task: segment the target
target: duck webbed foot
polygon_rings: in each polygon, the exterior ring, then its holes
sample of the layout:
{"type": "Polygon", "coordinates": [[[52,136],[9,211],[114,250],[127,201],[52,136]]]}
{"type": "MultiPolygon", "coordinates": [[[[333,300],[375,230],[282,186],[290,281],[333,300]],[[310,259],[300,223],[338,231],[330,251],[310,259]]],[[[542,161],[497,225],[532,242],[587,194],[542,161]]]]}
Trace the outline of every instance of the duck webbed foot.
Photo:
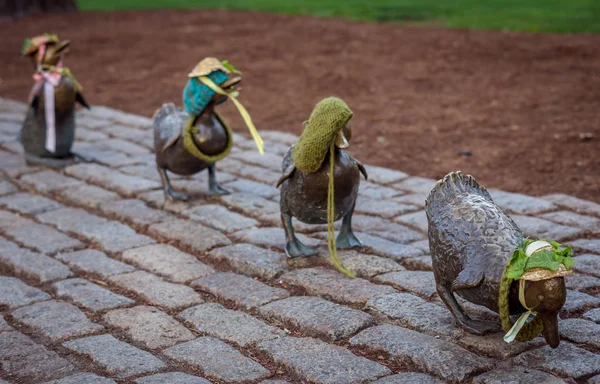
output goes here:
{"type": "Polygon", "coordinates": [[[164,194],[165,200],[174,201],[184,201],[188,200],[188,196],[185,194],[174,190],[171,185],[167,174],[165,168],[157,167],[161,180],[163,187],[164,194]]]}
{"type": "Polygon", "coordinates": [[[221,187],[216,181],[215,164],[211,164],[208,169],[209,173],[209,184],[208,195],[211,196],[227,195],[231,193],[227,190],[221,187]]]}
{"type": "Polygon", "coordinates": [[[340,232],[337,237],[336,242],[337,248],[342,249],[346,249],[355,247],[359,247],[363,245],[361,241],[354,235],[351,224],[352,217],[354,209],[354,205],[349,212],[344,216],[340,232]]]}
{"type": "Polygon", "coordinates": [[[281,218],[285,232],[286,240],[285,250],[288,257],[292,258],[301,257],[308,257],[313,256],[317,254],[317,252],[304,244],[296,237],[293,229],[292,222],[292,217],[289,215],[282,214],[281,218]]]}
{"type": "Polygon", "coordinates": [[[449,287],[439,284],[437,284],[436,289],[441,299],[453,315],[458,325],[469,333],[480,336],[501,330],[498,323],[482,320],[476,320],[469,317],[469,316],[460,305],[449,287]]]}

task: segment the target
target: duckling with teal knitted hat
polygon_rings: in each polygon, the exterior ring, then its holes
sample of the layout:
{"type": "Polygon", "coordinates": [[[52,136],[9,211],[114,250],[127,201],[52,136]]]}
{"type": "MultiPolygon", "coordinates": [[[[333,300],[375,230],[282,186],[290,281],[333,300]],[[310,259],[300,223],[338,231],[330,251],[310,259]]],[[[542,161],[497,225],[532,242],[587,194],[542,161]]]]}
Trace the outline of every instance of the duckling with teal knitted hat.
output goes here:
{"type": "Polygon", "coordinates": [[[163,105],[154,115],[154,134],[157,169],[161,178],[166,200],[188,200],[186,195],[173,189],[166,171],[181,175],[191,175],[208,168],[209,175],[208,195],[222,195],[230,193],[217,183],[216,178],[215,163],[230,154],[233,142],[233,132],[215,110],[216,106],[230,99],[238,109],[253,137],[261,154],[264,150],[264,145],[248,113],[237,99],[238,93],[236,86],[241,80],[241,73],[226,61],[221,62],[215,58],[209,57],[199,62],[189,74],[187,83],[183,92],[183,102],[186,109],[177,108],[171,103],[163,105]]]}
{"type": "Polygon", "coordinates": [[[344,101],[335,97],[329,97],[318,103],[305,123],[305,129],[298,142],[289,149],[282,163],[283,176],[278,180],[277,187],[281,187],[280,204],[282,222],[286,236],[286,252],[289,257],[313,256],[316,252],[301,242],[295,235],[292,223],[292,216],[307,224],[328,224],[328,238],[329,252],[334,265],[342,272],[349,276],[355,276],[343,267],[337,256],[336,248],[349,248],[360,246],[361,243],[352,231],[351,223],[360,181],[360,172],[367,179],[367,173],[363,165],[344,149],[350,146],[351,132],[350,121],[354,114],[344,101]],[[344,219],[337,240],[334,235],[334,221],[344,219]]]}

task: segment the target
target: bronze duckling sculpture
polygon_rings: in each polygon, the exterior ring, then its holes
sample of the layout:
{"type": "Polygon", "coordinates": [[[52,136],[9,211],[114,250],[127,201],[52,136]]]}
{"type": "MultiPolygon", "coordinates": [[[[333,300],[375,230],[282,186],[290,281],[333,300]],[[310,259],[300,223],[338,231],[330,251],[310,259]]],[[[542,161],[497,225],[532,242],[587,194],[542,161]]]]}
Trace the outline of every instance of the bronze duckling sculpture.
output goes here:
{"type": "Polygon", "coordinates": [[[437,292],[460,326],[470,333],[482,335],[492,330],[494,326],[488,322],[471,319],[458,303],[454,293],[470,302],[484,306],[501,315],[503,329],[508,332],[504,339],[508,342],[531,340],[542,332],[547,343],[555,349],[559,344],[557,315],[567,299],[564,277],[572,274],[570,252],[572,247],[562,248],[558,243],[542,240],[534,241],[524,238],[523,233],[511,218],[504,213],[493,201],[486,189],[471,176],[466,176],[459,172],[454,172],[445,176],[431,191],[426,201],[426,212],[429,224],[428,235],[437,292]],[[519,320],[513,324],[509,316],[521,314],[519,320]],[[534,319],[526,323],[531,314],[535,314],[534,319]]]}
{"type": "Polygon", "coordinates": [[[173,189],[168,178],[167,171],[180,175],[192,175],[208,168],[209,176],[208,195],[222,195],[230,193],[216,182],[215,163],[229,155],[233,142],[232,131],[216,111],[215,107],[230,98],[239,109],[254,138],[261,154],[263,150],[263,141],[258,135],[247,112],[235,98],[238,93],[235,86],[242,80],[241,73],[227,62],[208,57],[199,62],[189,75],[188,81],[183,93],[185,109],[177,108],[171,103],[163,105],[155,114],[153,118],[156,164],[162,182],[165,198],[169,200],[187,200],[188,196],[173,189]]]}
{"type": "Polygon", "coordinates": [[[351,224],[360,182],[360,172],[367,179],[367,173],[362,163],[352,157],[345,149],[349,147],[352,133],[350,123],[353,113],[344,101],[335,97],[329,97],[318,103],[313,110],[297,143],[289,149],[282,162],[283,175],[277,183],[277,187],[281,187],[280,196],[280,204],[281,218],[286,238],[285,253],[290,257],[313,256],[316,252],[301,242],[295,235],[292,223],[292,216],[307,224],[328,224],[329,251],[333,262],[339,270],[348,275],[354,276],[342,267],[337,257],[336,248],[349,248],[363,245],[353,233],[351,224]],[[343,218],[341,229],[337,239],[334,236],[333,222],[343,218]]]}
{"type": "Polygon", "coordinates": [[[87,160],[86,158],[71,151],[75,135],[75,106],[76,102],[89,109],[88,105],[83,96],[81,86],[66,67],[62,67],[64,56],[68,53],[69,41],[60,41],[56,35],[45,34],[25,41],[22,54],[31,58],[35,69],[34,77],[35,83],[30,93],[28,101],[29,105],[22,128],[20,139],[24,149],[27,164],[55,167],[62,167],[79,160],[87,160]]]}

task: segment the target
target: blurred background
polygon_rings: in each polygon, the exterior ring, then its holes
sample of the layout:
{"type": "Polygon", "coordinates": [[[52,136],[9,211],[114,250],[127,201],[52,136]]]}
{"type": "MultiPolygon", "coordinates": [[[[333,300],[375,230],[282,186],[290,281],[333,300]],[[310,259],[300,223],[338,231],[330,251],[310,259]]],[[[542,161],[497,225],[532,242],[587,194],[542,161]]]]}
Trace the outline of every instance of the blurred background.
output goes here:
{"type": "MultiPolygon", "coordinates": [[[[188,71],[206,55],[228,60],[244,73],[241,99],[260,129],[301,133],[302,125],[317,101],[333,94],[346,100],[355,113],[351,153],[363,162],[394,168],[416,175],[438,179],[453,169],[471,173],[485,186],[536,195],[565,193],[600,202],[600,34],[600,1],[594,0],[370,0],[78,0],[6,0],[0,3],[2,45],[0,49],[0,96],[25,101],[32,83],[30,63],[19,55],[23,39],[47,32],[72,41],[71,52],[65,63],[83,85],[85,94],[91,105],[105,105],[150,117],[163,102],[180,102],[188,71]]],[[[223,105],[223,114],[237,132],[246,133],[233,105],[223,105]]]]}

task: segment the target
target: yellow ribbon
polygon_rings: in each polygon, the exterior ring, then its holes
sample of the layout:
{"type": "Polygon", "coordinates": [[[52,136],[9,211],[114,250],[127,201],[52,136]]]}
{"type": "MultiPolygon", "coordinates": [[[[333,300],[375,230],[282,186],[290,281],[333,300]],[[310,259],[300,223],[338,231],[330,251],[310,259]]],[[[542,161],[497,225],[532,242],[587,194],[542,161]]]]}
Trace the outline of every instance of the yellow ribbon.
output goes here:
{"type": "Polygon", "coordinates": [[[255,142],[259,152],[262,156],[264,153],[264,143],[252,121],[251,117],[247,111],[244,107],[237,99],[238,92],[234,91],[229,93],[226,92],[213,82],[212,80],[205,76],[200,76],[199,80],[218,94],[226,96],[233,101],[234,105],[236,106],[249,130],[255,142]]]}
{"type": "Polygon", "coordinates": [[[357,276],[345,268],[342,264],[337,254],[334,222],[335,218],[334,182],[335,148],[335,140],[331,142],[329,151],[330,161],[330,169],[328,189],[327,215],[328,235],[328,248],[331,259],[335,267],[341,272],[349,277],[354,278],[357,276]]]}
{"type": "Polygon", "coordinates": [[[525,324],[527,320],[531,314],[537,315],[538,314],[531,309],[527,307],[524,295],[525,288],[525,284],[526,280],[521,279],[519,282],[519,300],[521,304],[528,311],[519,317],[519,318],[507,333],[504,337],[504,341],[508,343],[512,342],[525,324]]]}

